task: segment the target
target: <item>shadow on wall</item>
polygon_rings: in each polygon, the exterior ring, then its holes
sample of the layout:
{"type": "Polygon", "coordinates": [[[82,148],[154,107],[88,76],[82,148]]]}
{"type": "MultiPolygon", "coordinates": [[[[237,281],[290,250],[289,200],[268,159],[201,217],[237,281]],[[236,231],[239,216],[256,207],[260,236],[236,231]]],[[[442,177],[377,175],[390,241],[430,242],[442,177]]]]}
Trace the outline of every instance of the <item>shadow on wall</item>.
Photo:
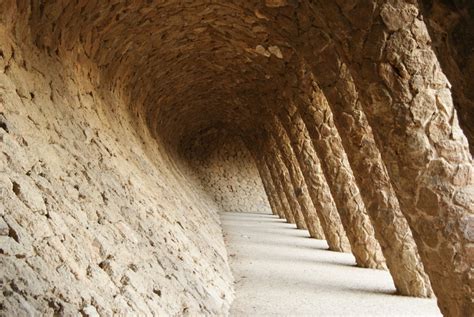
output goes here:
{"type": "Polygon", "coordinates": [[[210,128],[203,130],[185,144],[181,146],[180,151],[182,155],[194,170],[205,192],[209,194],[216,203],[221,211],[232,212],[265,213],[272,213],[255,163],[250,153],[239,136],[233,134],[222,128],[210,128]]]}
{"type": "Polygon", "coordinates": [[[444,72],[452,85],[453,102],[458,114],[461,126],[465,134],[469,141],[471,154],[474,153],[474,127],[472,123],[474,119],[474,82],[472,79],[474,76],[474,2],[470,0],[423,0],[421,1],[426,23],[431,37],[432,43],[444,72]]]}

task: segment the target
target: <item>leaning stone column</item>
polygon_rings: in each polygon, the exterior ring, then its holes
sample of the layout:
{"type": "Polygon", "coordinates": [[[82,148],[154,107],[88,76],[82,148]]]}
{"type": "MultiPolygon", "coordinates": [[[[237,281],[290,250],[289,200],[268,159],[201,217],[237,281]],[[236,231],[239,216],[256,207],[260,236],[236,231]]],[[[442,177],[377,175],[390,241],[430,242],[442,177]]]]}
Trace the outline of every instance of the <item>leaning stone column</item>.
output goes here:
{"type": "MultiPolygon", "coordinates": [[[[372,131],[368,123],[359,100],[358,93],[354,85],[353,79],[346,66],[337,61],[333,66],[327,59],[325,63],[317,63],[313,69],[315,73],[319,74],[318,79],[325,94],[319,90],[311,75],[306,76],[300,82],[300,96],[308,96],[310,91],[315,91],[316,104],[323,109],[331,108],[334,115],[334,120],[340,135],[355,177],[360,188],[365,188],[360,192],[374,228],[376,237],[380,244],[395,285],[399,294],[408,296],[427,297],[432,295],[430,282],[419,257],[417,248],[407,221],[402,212],[397,198],[375,142],[372,131]],[[325,73],[338,74],[336,82],[332,76],[325,77],[325,73]],[[335,72],[328,72],[327,67],[331,68],[335,72]],[[324,95],[330,103],[326,102],[324,95]]],[[[300,74],[312,74],[303,70],[300,74]]],[[[311,59],[312,63],[318,59],[311,59]]]]}
{"type": "Polygon", "coordinates": [[[276,191],[272,181],[271,176],[265,162],[263,161],[261,157],[257,157],[254,154],[254,160],[256,163],[257,168],[259,172],[262,183],[272,210],[273,214],[278,216],[281,218],[285,218],[284,212],[277,197],[276,191]]]}
{"type": "Polygon", "coordinates": [[[449,82],[444,75],[430,44],[430,38],[416,6],[406,1],[383,1],[368,28],[369,32],[364,49],[355,57],[356,63],[352,66],[356,83],[361,93],[362,105],[372,127],[403,211],[410,225],[426,270],[429,275],[442,312],[447,316],[471,316],[474,309],[474,275],[473,271],[474,251],[474,166],[465,135],[460,128],[452,100],[449,82]]]}
{"type": "Polygon", "coordinates": [[[303,103],[301,99],[297,99],[299,108],[304,122],[305,123],[322,164],[323,170],[329,185],[347,235],[351,244],[352,251],[359,266],[370,268],[384,268],[385,262],[378,243],[374,235],[374,230],[366,211],[364,204],[362,200],[346,155],[343,148],[339,135],[332,121],[332,114],[330,110],[326,108],[319,108],[323,105],[310,103],[303,103]]]}
{"type": "Polygon", "coordinates": [[[268,153],[265,153],[264,161],[270,173],[271,178],[276,190],[277,197],[283,209],[287,222],[294,224],[296,224],[296,222],[292,209],[288,200],[284,189],[281,182],[281,178],[272,160],[268,157],[268,153]]]}
{"type": "Polygon", "coordinates": [[[263,155],[256,150],[253,144],[246,143],[248,149],[251,154],[256,166],[258,171],[266,194],[273,214],[277,215],[281,218],[285,218],[284,212],[279,200],[277,193],[272,180],[267,166],[263,159],[263,155]]]}
{"type": "Polygon", "coordinates": [[[289,135],[293,149],[308,187],[308,191],[320,220],[330,250],[342,252],[351,252],[350,244],[348,240],[338,212],[331,194],[329,187],[322,171],[319,159],[316,153],[305,125],[295,106],[290,104],[287,109],[288,113],[280,116],[282,122],[289,135]]]}
{"type": "Polygon", "coordinates": [[[270,189],[269,181],[263,171],[262,163],[255,160],[255,162],[257,166],[258,173],[262,182],[263,188],[265,190],[265,194],[267,195],[268,202],[270,205],[270,209],[272,210],[272,214],[276,215],[276,216],[280,217],[280,211],[276,204],[274,199],[273,198],[273,194],[274,194],[270,189]]]}
{"type": "Polygon", "coordinates": [[[271,146],[277,147],[281,154],[284,163],[288,170],[295,194],[300,206],[306,224],[311,237],[317,239],[325,239],[323,231],[317,214],[312,202],[302,173],[292,148],[290,140],[277,116],[275,115],[272,121],[272,127],[279,142],[275,142],[274,138],[270,138],[271,146]]]}
{"type": "Polygon", "coordinates": [[[267,160],[273,168],[274,174],[274,180],[275,177],[279,180],[288,202],[295,221],[296,225],[298,229],[307,229],[307,228],[299,203],[296,197],[295,193],[289,174],[289,172],[282,159],[281,154],[277,146],[273,137],[269,134],[267,142],[268,142],[268,152],[267,160]]]}

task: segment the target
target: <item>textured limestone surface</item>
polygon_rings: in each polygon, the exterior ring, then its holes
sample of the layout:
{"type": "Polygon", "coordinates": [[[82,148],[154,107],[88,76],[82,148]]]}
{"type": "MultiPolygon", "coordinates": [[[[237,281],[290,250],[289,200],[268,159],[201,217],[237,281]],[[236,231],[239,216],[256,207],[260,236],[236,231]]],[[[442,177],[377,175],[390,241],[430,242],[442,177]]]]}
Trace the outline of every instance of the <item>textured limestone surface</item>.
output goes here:
{"type": "Polygon", "coordinates": [[[196,175],[203,187],[204,191],[210,195],[221,211],[234,212],[271,213],[270,206],[260,178],[260,176],[252,156],[241,139],[237,136],[229,134],[226,130],[214,128],[199,133],[193,140],[187,142],[188,149],[180,149],[186,157],[190,166],[196,170],[196,175]]]}
{"type": "Polygon", "coordinates": [[[3,62],[0,71],[0,283],[0,314],[13,316],[36,315],[96,315],[148,315],[225,314],[233,297],[231,285],[232,280],[217,213],[218,206],[199,191],[199,187],[183,175],[191,169],[172,159],[138,122],[131,119],[120,96],[98,89],[94,82],[72,65],[66,66],[32,47],[18,47],[4,30],[0,29],[0,50],[3,62]]]}

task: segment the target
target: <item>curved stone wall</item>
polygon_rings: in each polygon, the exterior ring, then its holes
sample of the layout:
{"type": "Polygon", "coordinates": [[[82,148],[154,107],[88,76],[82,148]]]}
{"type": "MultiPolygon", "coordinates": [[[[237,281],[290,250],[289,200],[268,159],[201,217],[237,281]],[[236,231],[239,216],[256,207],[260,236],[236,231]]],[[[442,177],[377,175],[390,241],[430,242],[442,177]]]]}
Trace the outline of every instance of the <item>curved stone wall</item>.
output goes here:
{"type": "Polygon", "coordinates": [[[220,211],[228,212],[271,213],[270,207],[255,162],[240,137],[230,134],[222,128],[212,128],[197,134],[193,140],[187,142],[187,148],[181,150],[188,164],[195,169],[197,177],[205,192],[209,194],[217,204],[220,211]]]}
{"type": "Polygon", "coordinates": [[[81,73],[80,64],[64,64],[31,46],[20,46],[2,28],[0,38],[1,65],[0,74],[0,284],[2,295],[0,301],[0,314],[21,316],[30,315],[131,315],[225,314],[233,297],[232,280],[217,212],[220,208],[187,176],[194,172],[151,136],[144,123],[130,116],[123,98],[108,90],[103,90],[86,74],[81,73]]]}

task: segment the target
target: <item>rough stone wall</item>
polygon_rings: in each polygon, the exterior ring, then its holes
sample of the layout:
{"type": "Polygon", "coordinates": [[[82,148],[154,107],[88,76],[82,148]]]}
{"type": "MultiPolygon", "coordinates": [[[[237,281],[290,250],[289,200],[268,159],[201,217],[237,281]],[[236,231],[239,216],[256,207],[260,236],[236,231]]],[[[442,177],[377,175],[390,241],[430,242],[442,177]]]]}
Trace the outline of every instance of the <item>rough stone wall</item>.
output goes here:
{"type": "Polygon", "coordinates": [[[215,204],[199,191],[197,186],[182,175],[192,173],[165,147],[150,136],[145,124],[130,116],[120,95],[101,88],[89,70],[84,75],[75,61],[59,61],[24,43],[20,47],[0,24],[0,293],[0,315],[20,316],[31,315],[96,315],[172,315],[225,314],[233,296],[231,286],[232,280],[215,204]]]}
{"type": "Polygon", "coordinates": [[[191,147],[183,152],[187,155],[187,162],[197,171],[196,175],[203,186],[203,190],[209,194],[216,203],[220,211],[235,212],[271,213],[270,206],[260,178],[259,172],[251,155],[240,138],[221,129],[213,128],[202,133],[189,143],[191,147]]]}

